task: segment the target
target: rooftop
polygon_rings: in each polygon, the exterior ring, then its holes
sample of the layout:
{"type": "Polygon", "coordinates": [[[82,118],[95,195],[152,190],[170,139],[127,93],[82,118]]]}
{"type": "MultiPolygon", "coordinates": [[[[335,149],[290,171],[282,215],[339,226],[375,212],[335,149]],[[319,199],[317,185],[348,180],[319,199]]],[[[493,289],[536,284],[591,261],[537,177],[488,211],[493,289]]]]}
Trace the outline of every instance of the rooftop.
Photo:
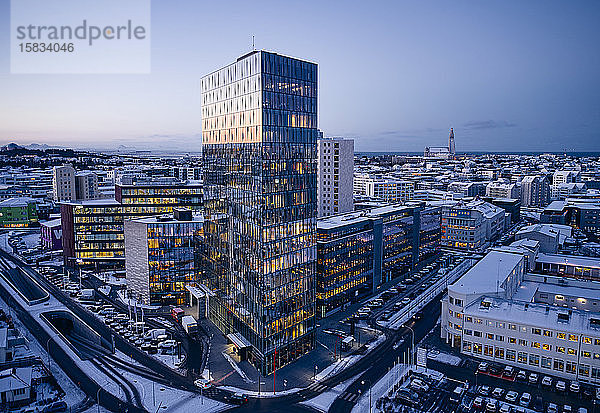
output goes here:
{"type": "Polygon", "coordinates": [[[551,264],[559,264],[582,267],[591,268],[600,268],[600,259],[596,258],[580,256],[574,256],[558,254],[547,254],[539,253],[536,262],[551,264]]]}
{"type": "Polygon", "coordinates": [[[505,281],[524,258],[522,255],[508,252],[496,251],[490,251],[474,266],[462,276],[462,277],[449,287],[452,291],[461,294],[479,294],[494,293],[499,290],[505,281]]]}

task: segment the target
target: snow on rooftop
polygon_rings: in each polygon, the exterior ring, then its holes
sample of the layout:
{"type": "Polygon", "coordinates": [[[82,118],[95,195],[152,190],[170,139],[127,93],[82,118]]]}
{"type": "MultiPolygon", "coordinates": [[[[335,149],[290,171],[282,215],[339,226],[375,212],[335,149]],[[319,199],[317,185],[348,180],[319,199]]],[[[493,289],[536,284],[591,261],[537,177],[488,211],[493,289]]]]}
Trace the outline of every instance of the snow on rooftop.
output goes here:
{"type": "Polygon", "coordinates": [[[460,294],[479,294],[494,293],[500,289],[503,283],[524,258],[522,255],[508,252],[496,251],[491,251],[457,281],[448,288],[454,292],[460,294]]]}
{"type": "Polygon", "coordinates": [[[539,253],[536,262],[551,264],[559,264],[582,267],[591,268],[600,268],[600,259],[596,258],[579,256],[574,256],[558,254],[547,254],[539,253]]]}

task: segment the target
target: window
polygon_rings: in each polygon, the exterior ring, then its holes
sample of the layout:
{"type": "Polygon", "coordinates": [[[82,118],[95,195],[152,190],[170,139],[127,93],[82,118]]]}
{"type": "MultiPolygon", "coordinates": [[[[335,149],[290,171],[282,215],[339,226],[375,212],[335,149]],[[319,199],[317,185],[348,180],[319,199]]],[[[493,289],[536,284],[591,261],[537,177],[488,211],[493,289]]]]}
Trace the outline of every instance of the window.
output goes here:
{"type": "Polygon", "coordinates": [[[516,342],[516,338],[512,337],[508,337],[508,342],[511,344],[515,344],[516,342]]]}
{"type": "Polygon", "coordinates": [[[560,371],[560,372],[564,371],[564,361],[560,359],[554,359],[554,363],[553,368],[555,371],[560,371]]]}
{"type": "Polygon", "coordinates": [[[546,343],[544,343],[543,345],[542,343],[542,348],[547,351],[551,351],[552,349],[552,345],[550,345],[546,343]]]}
{"type": "Polygon", "coordinates": [[[590,366],[588,365],[580,364],[579,367],[579,375],[585,377],[589,377],[590,371],[590,366]]]}
{"type": "Polygon", "coordinates": [[[541,335],[541,329],[537,328],[532,328],[532,333],[536,335],[541,335]]]}
{"type": "Polygon", "coordinates": [[[476,337],[482,337],[482,332],[478,331],[473,331],[473,335],[476,337]]]}
{"type": "Polygon", "coordinates": [[[544,335],[546,337],[551,337],[553,336],[553,332],[549,330],[544,330],[543,336],[544,335]]]}
{"type": "Polygon", "coordinates": [[[590,344],[592,343],[592,339],[589,337],[582,337],[582,342],[585,344],[590,344]]]}
{"type": "Polygon", "coordinates": [[[504,359],[504,349],[499,347],[496,347],[495,350],[495,358],[504,359]]]}
{"type": "Polygon", "coordinates": [[[563,355],[566,351],[565,347],[559,346],[556,347],[556,352],[561,353],[563,353],[563,355]]]}
{"type": "Polygon", "coordinates": [[[487,339],[492,340],[494,339],[494,335],[490,333],[487,333],[486,336],[487,339]]]}
{"type": "Polygon", "coordinates": [[[540,356],[538,355],[533,354],[529,354],[529,365],[535,366],[539,366],[540,360],[540,356]]]}
{"type": "Polygon", "coordinates": [[[465,318],[466,322],[470,322],[470,324],[473,320],[474,319],[470,316],[468,316],[465,318]]]}
{"type": "Polygon", "coordinates": [[[519,345],[521,346],[525,346],[525,348],[528,344],[527,340],[521,339],[519,339],[519,345]]]}
{"type": "Polygon", "coordinates": [[[573,348],[568,348],[568,352],[567,350],[568,355],[577,355],[577,350],[573,348]]]}
{"type": "Polygon", "coordinates": [[[588,351],[583,351],[582,353],[582,357],[587,358],[591,358],[591,353],[588,351]]]}
{"type": "Polygon", "coordinates": [[[576,342],[578,342],[578,336],[577,336],[574,334],[569,334],[569,341],[576,342]]]}
{"type": "Polygon", "coordinates": [[[518,355],[517,361],[520,363],[525,364],[527,364],[527,353],[523,352],[519,352],[518,355]]]}
{"type": "Polygon", "coordinates": [[[575,362],[571,362],[569,360],[566,364],[566,372],[572,374],[576,374],[576,369],[577,365],[575,362]]]}
{"type": "Polygon", "coordinates": [[[472,343],[467,341],[463,341],[463,352],[469,352],[469,354],[472,350],[472,343]]]}
{"type": "Polygon", "coordinates": [[[463,330],[465,335],[472,335],[472,330],[465,329],[463,330]]]}
{"type": "Polygon", "coordinates": [[[566,333],[560,332],[557,333],[557,338],[560,339],[565,340],[566,338],[566,333]]]}
{"type": "Polygon", "coordinates": [[[492,357],[493,355],[493,346],[489,345],[485,345],[484,348],[484,355],[492,357]]]}
{"type": "Polygon", "coordinates": [[[516,330],[517,328],[518,327],[514,324],[509,324],[508,327],[510,330],[516,330]]]}
{"type": "Polygon", "coordinates": [[[473,353],[481,355],[482,353],[482,345],[478,343],[473,343],[473,353]]]}
{"type": "Polygon", "coordinates": [[[539,349],[540,347],[541,349],[541,346],[539,342],[531,342],[531,347],[539,349]]]}
{"type": "Polygon", "coordinates": [[[500,341],[500,342],[504,341],[504,336],[499,335],[495,335],[495,337],[496,341],[500,341]]]}
{"type": "Polygon", "coordinates": [[[513,350],[507,350],[506,353],[506,360],[514,362],[516,357],[516,352],[513,350]]]}
{"type": "Polygon", "coordinates": [[[542,356],[541,361],[541,366],[542,368],[551,369],[552,367],[552,358],[542,356]]]}

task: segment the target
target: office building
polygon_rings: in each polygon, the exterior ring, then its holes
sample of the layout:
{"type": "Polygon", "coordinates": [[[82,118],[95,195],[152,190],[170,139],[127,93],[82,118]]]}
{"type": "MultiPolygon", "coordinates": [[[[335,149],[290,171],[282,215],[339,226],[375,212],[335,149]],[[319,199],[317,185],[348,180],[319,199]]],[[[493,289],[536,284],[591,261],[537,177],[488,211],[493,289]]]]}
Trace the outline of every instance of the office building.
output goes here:
{"type": "Polygon", "coordinates": [[[124,221],[141,217],[172,213],[173,208],[185,207],[195,211],[200,211],[202,207],[202,185],[196,182],[177,183],[151,182],[147,181],[139,185],[115,185],[115,199],[102,199],[61,203],[61,218],[63,242],[63,251],[65,262],[69,265],[74,265],[79,260],[83,263],[106,264],[120,267],[124,266],[124,221]]]}
{"type": "Polygon", "coordinates": [[[53,191],[53,200],[56,202],[75,201],[76,199],[75,169],[70,165],[64,165],[62,166],[55,166],[53,169],[52,183],[53,191]]]}
{"type": "Polygon", "coordinates": [[[553,201],[545,208],[540,217],[540,222],[557,224],[568,225],[575,229],[579,229],[592,237],[600,237],[600,200],[593,199],[585,200],[573,200],[563,201],[553,201]]]}
{"type": "Polygon", "coordinates": [[[480,250],[486,247],[501,235],[505,227],[505,210],[481,200],[474,200],[467,202],[461,201],[453,205],[446,205],[442,207],[441,220],[441,245],[449,247],[471,250],[480,250]]]}
{"type": "Polygon", "coordinates": [[[316,143],[319,132],[317,128],[317,64],[263,51],[253,51],[201,79],[203,172],[205,211],[204,229],[208,255],[205,284],[216,294],[209,301],[209,317],[237,347],[241,359],[247,358],[262,374],[268,374],[300,357],[314,347],[315,303],[317,186],[316,143]]]}
{"type": "Polygon", "coordinates": [[[387,206],[373,209],[322,218],[317,222],[317,317],[322,318],[342,308],[345,304],[354,302],[366,294],[375,292],[381,284],[406,273],[415,266],[418,262],[436,252],[439,247],[439,210],[437,216],[434,210],[428,209],[424,217],[425,226],[421,229],[421,216],[424,212],[422,207],[394,206],[387,206]],[[421,251],[421,239],[426,244],[421,251]],[[437,221],[437,231],[434,229],[437,221]]]}
{"type": "Polygon", "coordinates": [[[20,197],[18,198],[11,198],[0,202],[0,227],[5,228],[19,228],[37,226],[38,222],[37,203],[33,198],[25,197],[20,197]]]}
{"type": "Polygon", "coordinates": [[[442,301],[441,335],[444,340],[464,354],[570,380],[576,380],[595,384],[600,383],[600,314],[597,309],[600,304],[600,288],[596,282],[567,279],[563,277],[526,273],[525,256],[516,249],[496,250],[489,253],[456,282],[448,287],[448,293],[442,301]]]}
{"type": "Polygon", "coordinates": [[[196,281],[196,269],[194,255],[194,245],[202,238],[203,218],[199,215],[193,215],[191,210],[179,209],[175,208],[173,215],[165,215],[126,220],[124,224],[125,265],[128,290],[134,298],[145,304],[156,305],[180,305],[186,302],[187,293],[186,286],[196,281]]]}
{"type": "Polygon", "coordinates": [[[545,207],[550,202],[550,185],[547,178],[545,176],[533,175],[528,175],[523,178],[521,182],[521,201],[523,207],[545,207]]]}
{"type": "Polygon", "coordinates": [[[349,212],[353,210],[353,184],[354,162],[354,142],[352,139],[332,138],[321,138],[317,140],[317,174],[318,190],[317,194],[318,214],[319,217],[328,216],[334,214],[349,212]]]}

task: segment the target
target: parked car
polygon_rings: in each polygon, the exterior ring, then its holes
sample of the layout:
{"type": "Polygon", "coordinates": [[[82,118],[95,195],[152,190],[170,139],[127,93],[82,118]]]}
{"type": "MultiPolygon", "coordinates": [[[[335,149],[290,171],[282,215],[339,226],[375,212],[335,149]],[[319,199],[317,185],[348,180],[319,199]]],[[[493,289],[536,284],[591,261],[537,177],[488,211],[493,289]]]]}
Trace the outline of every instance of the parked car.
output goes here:
{"type": "Polygon", "coordinates": [[[516,402],[518,398],[519,394],[515,391],[508,391],[505,397],[506,400],[510,402],[516,402]]]}
{"type": "Polygon", "coordinates": [[[481,372],[485,372],[487,371],[489,366],[487,362],[481,362],[478,367],[478,371],[481,372]]]}
{"type": "Polygon", "coordinates": [[[536,373],[531,373],[528,380],[530,384],[537,384],[538,382],[538,374],[536,373]]]}
{"type": "Polygon", "coordinates": [[[564,381],[558,380],[560,381],[557,381],[555,386],[557,391],[564,392],[566,389],[566,383],[564,381]]]}
{"type": "Polygon", "coordinates": [[[208,389],[212,387],[212,385],[211,381],[208,380],[203,378],[200,378],[196,380],[195,379],[194,383],[196,386],[204,390],[208,389]]]}
{"type": "Polygon", "coordinates": [[[527,375],[526,371],[522,370],[520,370],[517,374],[516,379],[524,381],[528,380],[527,379],[527,375]]]}
{"type": "Polygon", "coordinates": [[[547,413],[558,413],[558,406],[554,403],[549,403],[547,409],[547,413]]]}
{"type": "Polygon", "coordinates": [[[483,406],[484,400],[482,397],[478,396],[474,399],[473,406],[474,408],[481,409],[483,406]]]}
{"type": "Polygon", "coordinates": [[[512,413],[512,407],[508,404],[502,404],[502,406],[500,408],[499,413],[512,413]]]}
{"type": "Polygon", "coordinates": [[[481,385],[480,387],[479,385],[478,392],[479,394],[485,396],[489,395],[490,391],[490,387],[486,385],[481,385]]]}
{"type": "Polygon", "coordinates": [[[542,380],[542,385],[544,386],[551,387],[552,385],[553,380],[552,379],[550,376],[544,376],[544,378],[542,380]]]}
{"type": "Polygon", "coordinates": [[[486,411],[489,412],[497,412],[498,408],[498,404],[497,400],[493,399],[489,399],[486,405],[486,411]]]}
{"type": "Polygon", "coordinates": [[[528,393],[523,393],[520,398],[519,400],[519,404],[524,407],[529,407],[529,405],[531,402],[531,395],[528,393]]]}
{"type": "Polygon", "coordinates": [[[579,393],[580,389],[580,385],[579,382],[573,381],[572,383],[571,381],[569,388],[571,392],[575,393],[579,393]]]}
{"type": "Polygon", "coordinates": [[[505,366],[504,370],[503,371],[503,376],[508,377],[512,377],[514,374],[514,368],[510,366],[505,366]]]}
{"type": "Polygon", "coordinates": [[[496,387],[492,392],[492,396],[496,397],[497,398],[501,398],[504,393],[504,389],[500,388],[501,387],[496,387]]]}

